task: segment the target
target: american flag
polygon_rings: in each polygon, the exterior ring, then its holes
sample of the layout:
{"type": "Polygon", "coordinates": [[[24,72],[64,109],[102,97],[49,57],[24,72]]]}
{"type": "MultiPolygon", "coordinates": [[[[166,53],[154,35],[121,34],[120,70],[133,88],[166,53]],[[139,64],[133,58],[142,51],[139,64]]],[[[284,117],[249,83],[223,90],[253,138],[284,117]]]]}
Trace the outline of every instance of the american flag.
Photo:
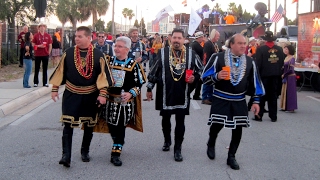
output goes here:
{"type": "Polygon", "coordinates": [[[273,22],[277,22],[281,19],[284,14],[285,16],[285,11],[282,6],[281,3],[275,13],[270,20],[273,22]]]}

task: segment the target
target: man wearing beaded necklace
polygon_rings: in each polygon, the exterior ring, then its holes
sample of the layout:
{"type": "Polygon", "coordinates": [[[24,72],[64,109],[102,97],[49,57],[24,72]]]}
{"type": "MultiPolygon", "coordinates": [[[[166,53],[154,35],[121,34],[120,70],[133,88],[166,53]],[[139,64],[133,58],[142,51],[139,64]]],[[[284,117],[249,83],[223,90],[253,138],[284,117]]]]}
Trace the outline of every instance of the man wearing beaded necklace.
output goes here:
{"type": "MultiPolygon", "coordinates": [[[[215,29],[213,29],[210,34],[209,40],[204,44],[203,53],[203,64],[206,65],[210,58],[212,54],[217,53],[219,52],[219,48],[217,44],[218,41],[220,37],[220,33],[215,29]]],[[[213,86],[209,86],[205,84],[203,84],[202,87],[202,104],[204,104],[211,105],[212,101],[212,98],[213,86]]]]}
{"type": "Polygon", "coordinates": [[[209,139],[207,143],[207,155],[212,161],[215,157],[215,145],[218,134],[222,128],[227,128],[232,129],[232,137],[229,148],[227,163],[231,168],[236,170],[240,169],[235,157],[236,152],[240,143],[242,132],[242,127],[250,127],[250,123],[248,116],[247,106],[245,96],[247,94],[253,96],[254,98],[252,109],[256,115],[259,113],[259,103],[260,97],[264,95],[264,88],[259,76],[257,69],[253,60],[249,57],[245,55],[246,43],[245,37],[240,34],[235,34],[229,41],[228,49],[225,52],[214,54],[210,59],[206,65],[202,75],[203,83],[208,85],[215,86],[213,93],[213,99],[208,124],[210,126],[209,139]]]}
{"type": "Polygon", "coordinates": [[[134,59],[135,59],[135,61],[139,62],[139,63],[147,60],[148,59],[148,55],[144,44],[139,40],[139,33],[137,28],[131,28],[129,31],[129,35],[132,42],[131,47],[128,53],[128,57],[134,59]]]}
{"type": "Polygon", "coordinates": [[[77,28],[75,40],[76,46],[67,49],[63,55],[59,64],[53,73],[50,78],[50,84],[53,84],[51,96],[55,102],[59,97],[58,90],[59,86],[65,84],[65,90],[63,94],[62,107],[62,115],[60,121],[64,122],[64,126],[62,140],[62,159],[58,162],[66,167],[70,167],[73,130],[74,127],[78,127],[83,123],[84,131],[81,149],[81,157],[83,162],[90,162],[89,148],[93,134],[93,127],[97,124],[97,119],[96,117],[99,104],[106,104],[106,92],[108,87],[113,85],[113,80],[108,65],[106,65],[105,59],[103,53],[91,45],[91,31],[88,27],[82,26],[77,28]]]}
{"type": "Polygon", "coordinates": [[[175,114],[176,125],[174,135],[175,133],[174,142],[174,157],[175,161],[182,161],[183,159],[181,152],[181,146],[184,138],[185,128],[184,122],[185,118],[185,115],[189,115],[190,95],[190,83],[193,83],[194,79],[199,77],[200,74],[203,67],[199,56],[190,48],[186,49],[184,45],[184,31],[180,29],[174,29],[172,32],[172,46],[163,48],[158,53],[155,62],[148,75],[147,94],[148,102],[153,98],[152,90],[157,83],[156,94],[156,110],[160,110],[160,114],[162,117],[162,129],[164,137],[164,144],[162,150],[165,151],[169,151],[171,143],[171,124],[170,120],[172,114],[175,114]],[[186,71],[190,72],[192,69],[194,74],[186,78],[186,71]]]}

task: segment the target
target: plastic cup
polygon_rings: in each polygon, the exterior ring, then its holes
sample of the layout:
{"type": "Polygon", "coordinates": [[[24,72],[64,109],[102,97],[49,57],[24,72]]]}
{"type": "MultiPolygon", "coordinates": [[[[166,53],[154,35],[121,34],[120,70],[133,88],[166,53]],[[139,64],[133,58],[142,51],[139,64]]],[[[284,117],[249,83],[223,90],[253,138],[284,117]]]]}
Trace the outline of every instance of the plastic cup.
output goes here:
{"type": "Polygon", "coordinates": [[[37,50],[38,48],[38,46],[36,45],[34,45],[34,50],[37,50]]]}
{"type": "Polygon", "coordinates": [[[229,72],[228,73],[227,77],[223,80],[230,80],[230,66],[225,66],[221,68],[223,69],[222,70],[229,72]]]}
{"type": "Polygon", "coordinates": [[[186,72],[185,80],[188,84],[189,82],[190,75],[191,77],[193,73],[193,70],[187,69],[186,72]]]}
{"type": "Polygon", "coordinates": [[[47,44],[47,42],[43,42],[43,45],[46,46],[47,44]]]}

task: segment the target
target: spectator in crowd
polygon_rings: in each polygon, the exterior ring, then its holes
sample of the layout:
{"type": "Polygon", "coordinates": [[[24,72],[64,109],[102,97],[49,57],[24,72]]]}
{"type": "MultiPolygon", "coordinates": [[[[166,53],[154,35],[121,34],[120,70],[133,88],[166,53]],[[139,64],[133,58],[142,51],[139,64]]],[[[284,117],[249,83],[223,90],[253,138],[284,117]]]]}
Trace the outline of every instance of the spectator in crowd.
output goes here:
{"type": "Polygon", "coordinates": [[[25,50],[24,48],[25,46],[24,42],[25,42],[24,36],[26,35],[24,34],[28,32],[28,26],[24,25],[26,26],[23,26],[23,31],[19,33],[18,38],[19,43],[20,41],[20,50],[19,63],[19,67],[23,67],[23,58],[25,50]]]}

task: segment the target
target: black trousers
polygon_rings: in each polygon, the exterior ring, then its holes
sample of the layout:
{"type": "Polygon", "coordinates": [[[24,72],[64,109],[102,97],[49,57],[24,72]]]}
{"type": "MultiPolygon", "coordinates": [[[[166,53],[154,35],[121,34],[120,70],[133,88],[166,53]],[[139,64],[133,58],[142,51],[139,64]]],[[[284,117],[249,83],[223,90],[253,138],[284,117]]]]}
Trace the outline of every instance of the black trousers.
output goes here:
{"type": "Polygon", "coordinates": [[[195,91],[193,96],[194,98],[196,97],[200,97],[200,93],[202,85],[202,83],[201,79],[199,79],[195,80],[191,85],[190,83],[190,94],[194,89],[195,91]]]}
{"type": "Polygon", "coordinates": [[[118,125],[113,125],[108,123],[109,130],[114,144],[119,144],[123,145],[124,143],[125,135],[126,125],[125,127],[124,122],[123,111],[121,111],[121,114],[119,118],[118,125]]]}
{"type": "Polygon", "coordinates": [[[270,77],[266,77],[262,78],[262,80],[265,90],[265,96],[262,96],[260,102],[260,110],[259,115],[262,119],[264,112],[265,103],[268,102],[268,106],[269,116],[272,120],[277,120],[277,100],[278,96],[279,80],[279,76],[272,76],[270,77]]]}
{"type": "Polygon", "coordinates": [[[39,79],[38,77],[41,63],[42,63],[42,67],[43,73],[42,81],[43,85],[47,84],[47,72],[48,66],[49,56],[36,56],[35,59],[35,65],[34,80],[34,84],[39,84],[39,79]]]}
{"type": "MultiPolygon", "coordinates": [[[[66,136],[70,137],[70,139],[72,139],[71,137],[73,136],[73,129],[75,128],[72,128],[70,123],[64,123],[63,136],[68,135],[66,136]]],[[[90,142],[93,134],[93,127],[88,127],[87,124],[84,124],[84,130],[83,139],[87,139],[90,138],[90,142]]],[[[68,142],[71,144],[72,144],[72,142],[68,142]]]]}
{"type": "MultiPolygon", "coordinates": [[[[174,141],[175,139],[175,145],[181,145],[184,138],[185,129],[185,125],[184,123],[185,119],[185,115],[181,113],[176,113],[178,114],[175,114],[176,125],[175,130],[175,136],[174,141]]],[[[170,138],[170,141],[168,142],[171,142],[171,119],[171,115],[165,115],[163,116],[162,117],[162,126],[165,140],[167,143],[169,139],[167,138],[170,138]]]]}
{"type": "MultiPolygon", "coordinates": [[[[242,135],[242,127],[237,125],[235,129],[232,129],[232,133],[231,142],[230,142],[228,155],[235,155],[239,146],[242,135]]],[[[216,139],[219,133],[224,126],[223,124],[213,123],[210,128],[209,137],[208,146],[214,147],[215,145],[216,139]]]]}
{"type": "Polygon", "coordinates": [[[25,49],[26,48],[20,48],[19,62],[20,64],[18,65],[23,65],[23,56],[25,49]]]}

